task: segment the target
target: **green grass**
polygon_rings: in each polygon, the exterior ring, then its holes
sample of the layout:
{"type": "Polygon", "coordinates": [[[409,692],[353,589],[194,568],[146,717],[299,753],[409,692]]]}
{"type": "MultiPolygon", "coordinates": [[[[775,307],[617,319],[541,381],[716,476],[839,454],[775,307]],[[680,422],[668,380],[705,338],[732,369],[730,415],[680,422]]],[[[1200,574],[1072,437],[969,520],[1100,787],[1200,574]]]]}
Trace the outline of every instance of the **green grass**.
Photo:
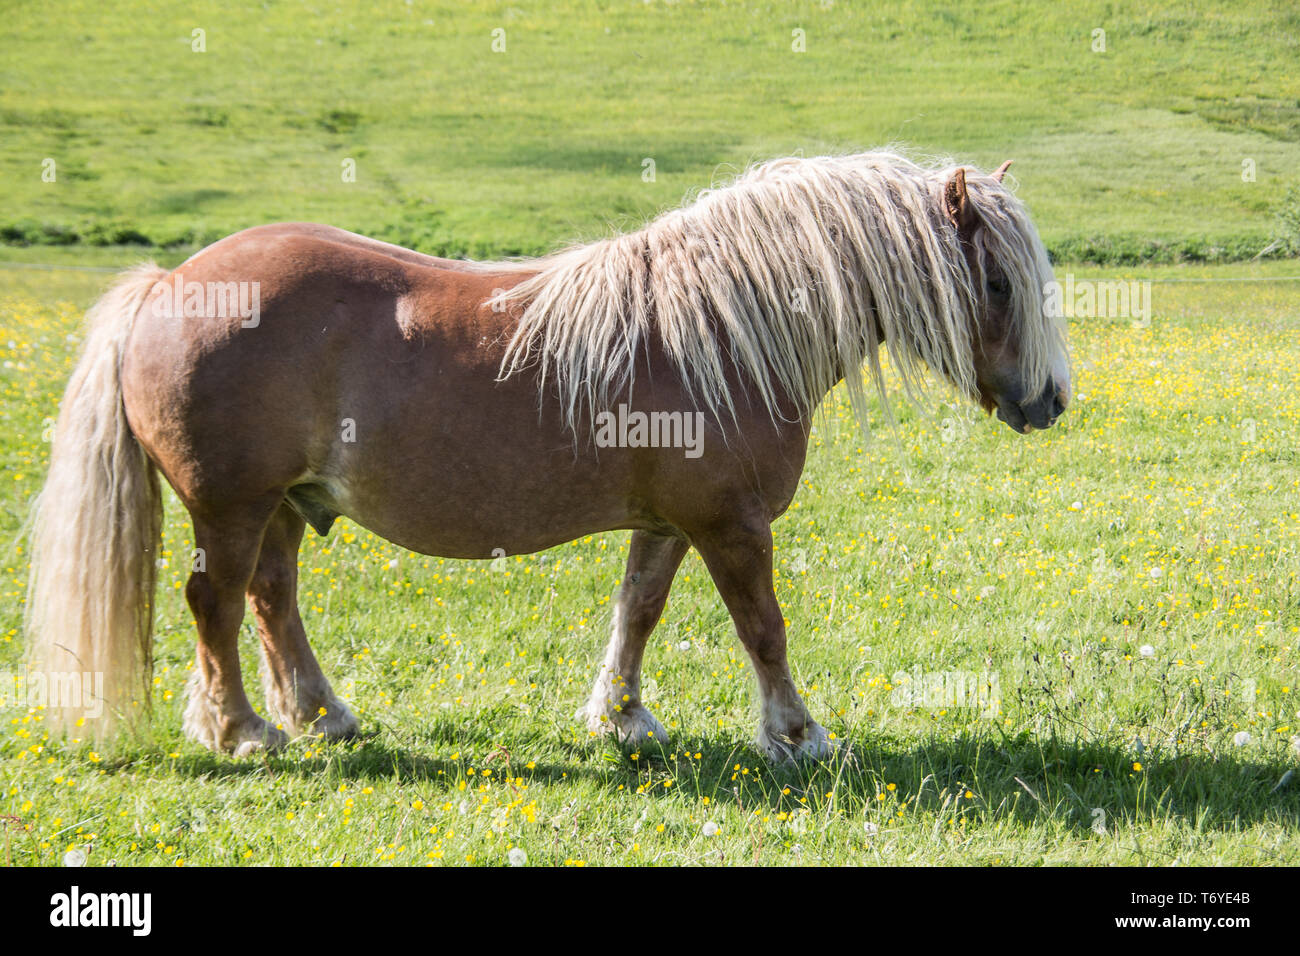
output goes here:
{"type": "MultiPolygon", "coordinates": [[[[309,535],[301,556],[303,616],[322,663],[371,736],[352,745],[298,741],[284,756],[234,762],[183,740],[179,720],[195,635],[180,592],[191,535],[184,510],[168,497],[152,728],[108,751],[46,739],[39,715],[9,708],[0,727],[0,801],[12,863],[56,863],[74,846],[93,864],[505,862],[509,847],[523,847],[530,863],[1272,864],[1300,862],[1300,786],[1278,782],[1297,765],[1300,520],[1295,437],[1300,416],[1299,282],[1257,280],[1297,273],[1277,264],[1142,270],[1156,279],[1151,327],[1097,318],[1073,323],[1078,399],[1057,428],[1025,438],[963,409],[903,410],[896,431],[876,420],[866,440],[837,397],[817,429],[801,494],[776,527],[779,596],[790,624],[793,668],[814,714],[851,747],[851,757],[793,771],[772,766],[751,747],[757,717],[752,675],[721,602],[694,553],[687,558],[647,655],[647,700],[673,734],[665,751],[626,756],[572,718],[594,678],[626,549],[626,534],[597,535],[541,555],[509,559],[504,567],[413,556],[341,521],[327,540],[309,535]],[[997,680],[996,711],[903,695],[904,680],[951,673],[997,680]]],[[[0,670],[18,670],[26,561],[17,532],[48,459],[42,432],[68,373],[80,315],[105,275],[7,269],[0,273],[0,513],[7,550],[0,589],[0,670]]],[[[251,678],[256,642],[249,619],[241,641],[251,678]]]]}
{"type": "Polygon", "coordinates": [[[1121,5],[993,2],[950,9],[942,4],[567,2],[534,6],[406,2],[332,4],[306,13],[297,3],[195,4],[181,11],[73,1],[48,9],[24,4],[1,22],[0,151],[0,242],[203,244],[242,227],[291,218],[328,222],[437,253],[479,256],[541,253],[560,243],[635,224],[752,161],[799,151],[864,148],[894,142],[992,167],[1009,157],[1049,247],[1063,259],[1124,262],[1252,258],[1276,235],[1286,188],[1300,179],[1300,72],[1283,68],[1295,60],[1300,14],[1284,4],[1155,2],[1130,11],[1121,5]],[[506,51],[492,53],[492,30],[506,30],[506,51]],[[1092,52],[1094,29],[1106,30],[1106,52],[1092,52]],[[205,30],[206,53],[190,49],[195,28],[205,30]],[[343,182],[343,160],[356,160],[356,182],[343,182]],[[56,161],[56,183],[40,178],[46,158],[56,161]],[[806,52],[793,52],[793,30],[804,30],[806,52]],[[657,164],[654,182],[641,180],[646,157],[657,164]],[[1255,162],[1255,181],[1242,182],[1243,160],[1255,162]]]}

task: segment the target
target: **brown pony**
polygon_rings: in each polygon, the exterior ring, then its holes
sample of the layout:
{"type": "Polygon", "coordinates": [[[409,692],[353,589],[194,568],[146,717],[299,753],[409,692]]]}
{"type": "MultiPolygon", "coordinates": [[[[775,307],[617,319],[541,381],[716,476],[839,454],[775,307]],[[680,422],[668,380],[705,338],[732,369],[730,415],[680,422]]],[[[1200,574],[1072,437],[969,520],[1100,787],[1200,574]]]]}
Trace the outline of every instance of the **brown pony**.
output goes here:
{"type": "Polygon", "coordinates": [[[36,508],[28,628],[36,671],[53,688],[68,671],[103,679],[103,695],[89,709],[51,700],[51,722],[90,714],[96,733],[145,709],[150,697],[152,598],[161,518],[160,471],[192,516],[197,558],[185,592],[198,627],[197,663],[185,715],[186,733],[209,747],[241,754],[285,744],[286,733],[254,712],[245,693],[236,641],[248,598],[265,658],[266,706],[290,734],[356,735],[358,720],[334,694],[308,643],[297,605],[297,553],[307,523],[323,536],[341,514],[398,545],[427,554],[469,559],[538,551],[593,532],[633,530],[606,658],[583,714],[590,727],[634,740],[667,735],[638,697],[642,653],[688,547],[700,552],[753,662],[763,702],[758,741],[773,756],[824,755],[829,739],[800,700],[786,660],[786,629],[772,586],[772,521],[786,510],[798,486],[815,409],[840,380],[861,410],[865,368],[881,389],[881,346],[910,394],[932,369],[1019,432],[1051,426],[1070,399],[1067,354],[1060,323],[1043,313],[1043,286],[1053,277],[1040,241],[1023,208],[994,176],[877,153],[770,162],[631,233],[527,262],[475,263],[438,259],[322,225],[282,224],[249,229],[207,247],[170,273],[149,263],[130,272],[91,310],[89,339],[63,400],[48,478],[36,508]]]}

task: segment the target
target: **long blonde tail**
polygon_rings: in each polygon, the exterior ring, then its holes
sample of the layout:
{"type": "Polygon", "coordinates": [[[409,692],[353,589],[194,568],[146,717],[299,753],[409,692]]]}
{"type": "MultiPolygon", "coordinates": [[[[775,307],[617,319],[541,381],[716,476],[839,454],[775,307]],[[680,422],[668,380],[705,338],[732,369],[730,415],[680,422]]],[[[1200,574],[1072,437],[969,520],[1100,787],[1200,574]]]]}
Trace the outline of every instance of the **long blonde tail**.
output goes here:
{"type": "Polygon", "coordinates": [[[129,428],[124,407],[120,374],[122,353],[134,318],[154,284],[168,272],[148,262],[124,274],[87,314],[88,340],[61,402],[47,480],[34,506],[31,540],[31,568],[26,615],[29,654],[28,699],[45,705],[48,726],[99,740],[147,711],[151,693],[153,601],[163,504],[156,471],[129,428]]]}

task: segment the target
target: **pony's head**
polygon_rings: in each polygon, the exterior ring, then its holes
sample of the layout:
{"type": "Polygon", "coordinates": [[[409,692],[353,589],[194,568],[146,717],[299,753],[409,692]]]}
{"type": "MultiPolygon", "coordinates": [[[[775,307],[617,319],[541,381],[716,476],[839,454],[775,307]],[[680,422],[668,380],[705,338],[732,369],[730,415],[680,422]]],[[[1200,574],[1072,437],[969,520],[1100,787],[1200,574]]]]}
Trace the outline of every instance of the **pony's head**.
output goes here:
{"type": "Polygon", "coordinates": [[[968,179],[965,168],[943,172],[941,209],[954,231],[969,274],[973,307],[970,312],[973,374],[973,398],[1018,433],[1051,427],[1069,404],[1071,393],[1068,354],[1059,321],[1045,312],[1045,284],[1053,279],[1051,269],[1036,233],[1020,205],[1002,183],[1009,160],[990,176],[976,175],[968,179]]]}
{"type": "Polygon", "coordinates": [[[1050,426],[1068,403],[1070,390],[1064,327],[1045,311],[1045,290],[1054,277],[1043,246],[1023,206],[1000,182],[1006,166],[991,177],[948,164],[919,164],[898,153],[884,150],[850,155],[782,158],[753,167],[726,187],[706,191],[685,207],[666,213],[639,231],[582,246],[528,266],[536,274],[496,297],[493,307],[522,313],[501,365],[503,378],[537,362],[543,390],[553,379],[572,428],[586,409],[610,408],[611,397],[634,385],[638,355],[652,339],[663,349],[697,406],[725,425],[741,404],[760,407],[776,420],[786,399],[808,415],[841,379],[860,418],[867,416],[865,379],[873,379],[885,408],[889,405],[881,349],[908,396],[919,397],[932,370],[1020,432],[1050,426]]]}

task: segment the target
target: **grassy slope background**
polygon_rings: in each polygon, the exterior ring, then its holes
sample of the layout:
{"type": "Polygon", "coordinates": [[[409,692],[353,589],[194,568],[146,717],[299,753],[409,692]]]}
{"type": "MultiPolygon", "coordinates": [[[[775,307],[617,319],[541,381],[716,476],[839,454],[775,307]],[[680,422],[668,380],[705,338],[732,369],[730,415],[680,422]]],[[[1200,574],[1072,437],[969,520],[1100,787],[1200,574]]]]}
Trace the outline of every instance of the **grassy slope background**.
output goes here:
{"type": "Polygon", "coordinates": [[[443,4],[426,2],[193,4],[181,15],[170,4],[72,2],[48,8],[23,4],[0,22],[1,235],[11,243],[132,240],[163,244],[211,241],[238,228],[281,219],[318,219],[444,254],[538,254],[561,242],[631,225],[752,161],[793,152],[867,147],[895,141],[991,167],[1011,157],[1049,245],[1067,258],[1251,257],[1268,245],[1286,188],[1300,179],[1300,13],[1290,4],[1147,3],[1142,5],[991,2],[949,10],[935,4],[651,3],[443,4]],[[56,160],[58,183],[40,179],[45,158],[56,160]],[[345,158],[357,161],[356,183],[341,181],[345,158]],[[492,30],[505,30],[505,52],[492,53],[492,30]],[[657,163],[654,183],[641,181],[646,157],[657,163]],[[193,30],[203,29],[206,53],[192,52],[193,30]],[[1244,159],[1255,161],[1256,181],[1242,182],[1244,159]],[[803,30],[806,52],[792,52],[794,30],[803,30]],[[1092,52],[1097,29],[1105,30],[1105,52],[1092,52]]]}
{"type": "MultiPolygon", "coordinates": [[[[744,653],[697,556],[688,556],[647,657],[647,699],[675,735],[666,752],[625,756],[571,719],[595,674],[626,549],[626,534],[598,535],[499,567],[410,555],[343,521],[326,540],[309,535],[301,557],[303,616],[325,668],[374,736],[353,745],[301,743],[264,763],[215,757],[180,737],[181,696],[193,662],[193,625],[181,593],[192,535],[183,509],[168,495],[152,731],[111,751],[46,740],[37,712],[0,710],[0,797],[8,863],[56,863],[71,849],[91,863],[504,863],[509,848],[524,848],[530,864],[594,862],[1227,863],[1300,863],[1300,789],[1280,781],[1296,765],[1300,411],[1296,262],[1075,272],[1081,277],[1154,277],[1152,323],[1082,318],[1073,323],[1078,398],[1059,428],[1026,439],[962,409],[905,410],[893,432],[874,414],[866,438],[834,399],[817,431],[796,507],[776,525],[779,596],[790,624],[793,667],[814,712],[853,747],[853,759],[792,771],[771,767],[750,748],[757,711],[744,653]],[[910,681],[943,674],[999,678],[997,713],[900,696],[910,681]]],[[[523,253],[637,222],[731,167],[778,153],[902,141],[990,166],[1011,155],[1020,161],[1021,189],[1048,241],[1142,252],[1150,241],[1264,244],[1297,148],[1294,14],[1285,8],[1148,5],[1139,18],[1112,7],[983,5],[976,14],[903,7],[639,4],[447,7],[268,4],[247,14],[199,5],[182,21],[161,8],[128,16],[98,5],[18,8],[0,24],[3,210],[15,238],[81,238],[67,248],[7,246],[0,257],[0,670],[19,670],[26,559],[20,528],[48,462],[48,428],[75,356],[82,315],[108,274],[21,267],[48,264],[110,270],[145,252],[174,263],[190,246],[138,251],[87,244],[124,228],[156,241],[202,238],[271,219],[321,219],[444,252],[523,253]],[[58,156],[59,182],[40,183],[42,157],[58,156]],[[1088,52],[1092,27],[1107,29],[1108,53],[1088,52]],[[208,54],[190,53],[192,27],[207,28],[208,54]],[[490,54],[490,29],[507,28],[507,53],[490,54]],[[358,159],[357,183],[340,182],[341,158],[358,159]],[[1258,182],[1241,182],[1241,158],[1257,158],[1258,182]],[[808,53],[789,52],[793,28],[807,30],[808,53]],[[656,158],[656,181],[641,181],[643,157],[656,158]]],[[[247,621],[241,645],[252,688],[256,640],[247,621]]]]}

